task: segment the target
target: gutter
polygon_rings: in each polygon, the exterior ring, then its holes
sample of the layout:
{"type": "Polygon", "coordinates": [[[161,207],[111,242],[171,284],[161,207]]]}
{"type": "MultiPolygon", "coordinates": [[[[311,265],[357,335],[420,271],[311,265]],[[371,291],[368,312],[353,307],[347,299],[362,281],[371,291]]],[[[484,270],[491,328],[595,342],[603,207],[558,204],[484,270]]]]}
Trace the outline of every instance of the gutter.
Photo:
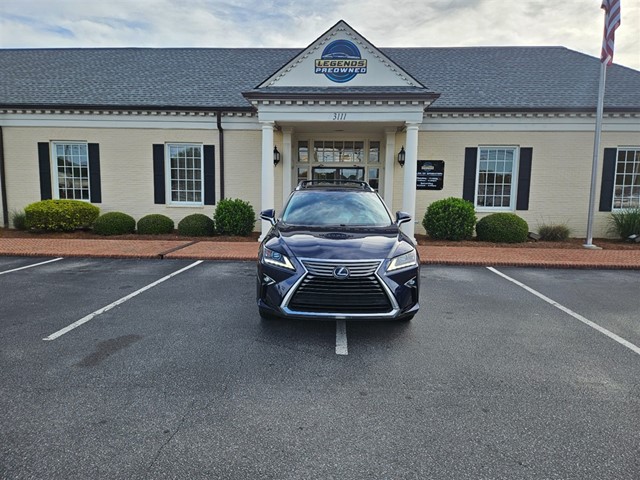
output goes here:
{"type": "Polygon", "coordinates": [[[6,183],[5,176],[5,162],[3,140],[3,133],[1,125],[0,128],[0,192],[2,200],[2,204],[3,224],[5,228],[9,228],[9,217],[7,201],[6,183]]]}
{"type": "Polygon", "coordinates": [[[216,110],[216,115],[217,127],[219,135],[219,155],[220,177],[220,198],[221,200],[225,198],[224,193],[225,195],[224,184],[225,186],[224,177],[224,132],[221,119],[223,111],[221,110],[216,110]]]}

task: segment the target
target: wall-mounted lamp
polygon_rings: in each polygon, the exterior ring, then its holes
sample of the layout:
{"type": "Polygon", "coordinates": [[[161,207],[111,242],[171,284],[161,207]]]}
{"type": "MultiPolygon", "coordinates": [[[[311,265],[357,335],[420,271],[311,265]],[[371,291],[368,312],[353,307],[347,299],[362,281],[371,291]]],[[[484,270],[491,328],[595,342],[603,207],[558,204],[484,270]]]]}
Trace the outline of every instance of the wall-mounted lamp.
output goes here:
{"type": "Polygon", "coordinates": [[[398,163],[399,163],[401,167],[404,167],[405,163],[405,158],[406,156],[404,146],[403,146],[399,152],[397,156],[398,163]]]}
{"type": "Polygon", "coordinates": [[[274,166],[277,166],[281,159],[281,155],[277,148],[277,146],[274,146],[273,156],[274,166]]]}

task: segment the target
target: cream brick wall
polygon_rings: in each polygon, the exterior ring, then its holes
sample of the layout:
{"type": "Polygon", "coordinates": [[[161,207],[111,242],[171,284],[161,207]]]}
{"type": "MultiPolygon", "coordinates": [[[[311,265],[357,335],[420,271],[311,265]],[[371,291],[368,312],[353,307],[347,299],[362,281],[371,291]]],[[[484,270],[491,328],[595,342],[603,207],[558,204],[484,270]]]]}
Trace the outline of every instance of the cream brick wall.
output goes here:
{"type": "Polygon", "coordinates": [[[8,204],[10,210],[20,210],[29,204],[40,200],[39,173],[37,143],[57,140],[80,141],[100,144],[102,204],[97,204],[103,213],[120,210],[138,219],[146,214],[157,213],[166,215],[173,219],[176,223],[189,214],[196,213],[213,214],[215,206],[209,205],[201,207],[179,207],[154,204],[153,179],[152,145],[168,142],[190,142],[216,145],[216,198],[219,198],[219,169],[218,134],[217,130],[113,129],[18,127],[3,127],[4,139],[8,204]]]}
{"type": "MultiPolygon", "coordinates": [[[[417,233],[425,233],[421,223],[428,204],[444,198],[462,196],[465,147],[484,145],[510,145],[533,148],[532,168],[529,205],[529,210],[514,212],[528,222],[531,231],[537,231],[541,224],[566,224],[571,230],[573,237],[585,237],[586,233],[593,147],[593,132],[515,132],[489,131],[485,132],[419,132],[418,160],[445,160],[444,189],[439,191],[427,190],[417,192],[416,207],[417,233]]],[[[632,143],[633,133],[602,133],[596,196],[596,211],[594,217],[594,237],[607,237],[607,225],[611,212],[599,212],[600,185],[603,161],[602,150],[632,143]]],[[[402,206],[403,171],[396,165],[394,183],[394,209],[402,206]]],[[[407,143],[403,134],[396,139],[397,146],[407,143]]],[[[479,219],[489,213],[478,213],[479,219]]]]}
{"type": "MultiPolygon", "coordinates": [[[[3,127],[8,206],[10,211],[23,209],[27,205],[40,199],[37,143],[55,140],[83,141],[100,144],[102,197],[101,212],[123,211],[137,219],[149,213],[162,213],[177,221],[192,213],[212,215],[215,206],[193,207],[176,207],[153,204],[153,181],[152,145],[170,142],[191,142],[216,145],[216,201],[220,196],[220,181],[218,135],[217,130],[72,128],[30,127],[3,127]]],[[[593,132],[512,132],[496,131],[474,132],[423,132],[419,133],[418,159],[445,160],[444,190],[438,191],[418,191],[416,201],[416,233],[424,233],[421,222],[427,207],[433,201],[452,196],[461,198],[462,192],[465,148],[481,145],[513,145],[533,148],[533,155],[529,210],[515,212],[528,222],[531,230],[535,232],[542,223],[567,223],[575,237],[584,237],[586,229],[593,142],[593,132]]],[[[261,208],[261,130],[225,130],[225,198],[240,198],[249,202],[258,215],[261,208]]],[[[639,143],[632,133],[616,133],[606,132],[602,134],[601,149],[639,143]]],[[[394,212],[402,208],[403,180],[404,170],[394,161],[394,194],[391,208],[394,212]]],[[[594,237],[606,236],[609,212],[595,212],[594,237]]],[[[275,207],[279,213],[282,208],[282,164],[275,168],[275,207]]],[[[599,164],[596,198],[596,211],[600,195],[601,158],[599,164]]],[[[407,143],[404,134],[397,134],[396,150],[407,143]]],[[[275,131],[274,140],[282,152],[282,135],[275,131]]],[[[260,222],[254,227],[259,230],[260,222]]]]}

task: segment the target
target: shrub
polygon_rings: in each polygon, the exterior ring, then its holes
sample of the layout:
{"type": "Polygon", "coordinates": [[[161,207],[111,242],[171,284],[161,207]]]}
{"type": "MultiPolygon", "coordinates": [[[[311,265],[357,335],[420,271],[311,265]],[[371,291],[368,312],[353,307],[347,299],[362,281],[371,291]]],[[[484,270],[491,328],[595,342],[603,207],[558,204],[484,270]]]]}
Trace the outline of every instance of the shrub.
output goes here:
{"type": "Polygon", "coordinates": [[[429,236],[435,239],[442,239],[459,241],[470,238],[473,234],[473,229],[476,223],[476,216],[473,204],[469,201],[458,198],[452,197],[436,201],[429,205],[423,219],[422,224],[429,236]]]}
{"type": "Polygon", "coordinates": [[[99,216],[99,208],[87,202],[76,200],[62,199],[64,200],[45,200],[28,205],[25,209],[25,224],[27,228],[33,230],[56,231],[71,231],[90,227],[99,216]]]}
{"type": "Polygon", "coordinates": [[[612,213],[609,222],[609,233],[616,234],[622,239],[626,239],[631,235],[636,234],[640,234],[640,207],[628,208],[612,213]]]}
{"type": "Polygon", "coordinates": [[[166,216],[161,214],[150,214],[139,219],[137,225],[137,230],[139,234],[150,234],[154,235],[159,234],[168,234],[173,233],[175,226],[173,220],[166,216]]]}
{"type": "Polygon", "coordinates": [[[217,233],[223,235],[248,236],[253,230],[256,219],[253,207],[247,202],[240,199],[222,199],[217,206],[214,215],[215,225],[217,233]]]}
{"type": "Polygon", "coordinates": [[[124,213],[118,212],[109,212],[102,215],[96,220],[93,226],[93,230],[96,234],[108,236],[109,235],[118,235],[134,233],[135,231],[136,223],[134,218],[124,213]]]}
{"type": "Polygon", "coordinates": [[[26,230],[26,214],[22,211],[18,211],[14,210],[11,215],[11,217],[12,223],[15,229],[20,230],[26,230]]]}
{"type": "Polygon", "coordinates": [[[178,225],[178,231],[179,235],[188,236],[212,236],[215,232],[214,223],[213,219],[203,214],[192,214],[182,219],[178,225]]]}
{"type": "Polygon", "coordinates": [[[539,227],[539,231],[540,239],[544,241],[566,241],[569,237],[571,232],[568,226],[564,224],[544,224],[539,227]]]}
{"type": "Polygon", "coordinates": [[[479,241],[484,241],[504,243],[521,243],[526,241],[528,236],[528,225],[525,220],[513,213],[495,213],[482,218],[478,222],[476,226],[477,237],[479,241]]]}

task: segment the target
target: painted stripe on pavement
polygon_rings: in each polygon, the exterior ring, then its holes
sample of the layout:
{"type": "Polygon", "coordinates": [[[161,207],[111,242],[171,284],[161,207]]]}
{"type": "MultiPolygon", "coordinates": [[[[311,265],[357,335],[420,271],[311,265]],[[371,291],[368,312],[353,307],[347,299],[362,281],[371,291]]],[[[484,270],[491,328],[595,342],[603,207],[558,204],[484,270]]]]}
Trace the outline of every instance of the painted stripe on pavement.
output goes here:
{"type": "Polygon", "coordinates": [[[104,313],[136,296],[181,273],[198,265],[204,261],[199,260],[191,264],[164,277],[118,300],[100,309],[95,311],[88,315],[60,330],[44,338],[45,341],[51,341],[88,322],[100,314],[104,313]]]}
{"type": "Polygon", "coordinates": [[[539,292],[497,270],[492,267],[486,267],[491,271],[509,281],[524,289],[548,303],[561,310],[583,323],[596,330],[622,345],[628,348],[640,356],[640,348],[632,343],[610,331],[591,321],[579,314],[553,300],[539,292]]]}
{"type": "Polygon", "coordinates": [[[0,276],[1,275],[18,271],[50,263],[58,261],[64,259],[61,257],[54,259],[37,263],[5,271],[0,272],[0,276]]]}
{"type": "Polygon", "coordinates": [[[346,328],[346,320],[337,320],[336,323],[336,348],[335,350],[337,355],[348,355],[348,350],[346,328]]]}

